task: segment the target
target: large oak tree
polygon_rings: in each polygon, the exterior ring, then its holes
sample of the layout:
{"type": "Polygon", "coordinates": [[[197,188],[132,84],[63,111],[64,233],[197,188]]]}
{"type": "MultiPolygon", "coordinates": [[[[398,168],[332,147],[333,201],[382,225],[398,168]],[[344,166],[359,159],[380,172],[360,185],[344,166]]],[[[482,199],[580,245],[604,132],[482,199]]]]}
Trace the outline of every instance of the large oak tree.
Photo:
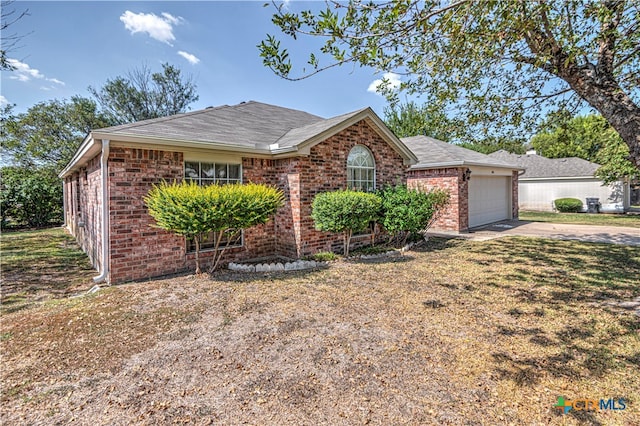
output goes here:
{"type": "MultiPolygon", "coordinates": [[[[300,74],[295,73],[288,51],[275,36],[269,35],[259,46],[264,63],[282,77],[294,80],[307,77],[337,65],[352,63],[402,75],[404,80],[400,89],[423,96],[428,104],[459,111],[470,126],[477,125],[489,135],[492,131],[518,130],[536,121],[542,109],[573,108],[589,105],[600,112],[628,145],[633,163],[640,167],[640,109],[638,105],[640,74],[640,3],[634,0],[603,1],[599,0],[502,0],[498,1],[444,0],[400,0],[387,2],[350,1],[346,3],[327,1],[323,11],[292,11],[295,3],[277,5],[273,20],[283,33],[295,39],[305,35],[325,39],[319,52],[312,52],[300,74]]],[[[391,94],[393,88],[387,84],[381,91],[391,94]]]]}

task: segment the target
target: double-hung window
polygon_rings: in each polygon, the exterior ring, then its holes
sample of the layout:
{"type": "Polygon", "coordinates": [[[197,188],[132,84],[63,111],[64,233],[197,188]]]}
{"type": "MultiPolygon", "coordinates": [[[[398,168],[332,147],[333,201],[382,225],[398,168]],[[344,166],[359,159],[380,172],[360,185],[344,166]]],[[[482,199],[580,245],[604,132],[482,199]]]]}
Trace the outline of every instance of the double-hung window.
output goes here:
{"type": "MultiPolygon", "coordinates": [[[[220,162],[207,162],[185,161],[184,178],[189,181],[193,181],[199,185],[225,184],[242,183],[242,173],[240,164],[220,162]]],[[[220,243],[220,247],[241,247],[243,244],[243,235],[242,231],[234,230],[228,230],[224,234],[220,243]]],[[[219,232],[211,232],[200,235],[200,250],[213,249],[219,236],[219,232]]],[[[195,243],[193,239],[187,239],[187,248],[188,252],[195,252],[195,243]]]]}

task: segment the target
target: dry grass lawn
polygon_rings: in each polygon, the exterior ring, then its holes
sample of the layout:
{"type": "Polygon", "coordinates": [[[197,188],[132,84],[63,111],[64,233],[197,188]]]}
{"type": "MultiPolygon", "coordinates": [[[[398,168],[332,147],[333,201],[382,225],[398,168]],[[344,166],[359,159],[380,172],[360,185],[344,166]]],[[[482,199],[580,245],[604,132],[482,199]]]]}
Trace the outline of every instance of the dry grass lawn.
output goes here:
{"type": "Polygon", "coordinates": [[[328,268],[303,272],[258,274],[226,273],[200,277],[187,276],[112,287],[87,297],[43,300],[9,312],[3,307],[0,348],[2,354],[0,424],[252,424],[261,425],[442,424],[640,425],[640,316],[614,304],[640,296],[640,248],[542,239],[512,238],[483,242],[438,239],[398,260],[335,262],[328,268]],[[626,410],[589,412],[573,410],[564,416],[553,408],[559,395],[569,399],[625,398],[626,410]]]}

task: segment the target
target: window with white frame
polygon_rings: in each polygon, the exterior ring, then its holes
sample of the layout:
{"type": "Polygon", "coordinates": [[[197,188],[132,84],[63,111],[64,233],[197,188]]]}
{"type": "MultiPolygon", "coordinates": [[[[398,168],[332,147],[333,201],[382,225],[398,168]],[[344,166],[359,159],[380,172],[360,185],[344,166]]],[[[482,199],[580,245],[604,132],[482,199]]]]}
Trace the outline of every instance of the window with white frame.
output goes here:
{"type": "MultiPolygon", "coordinates": [[[[241,165],[237,164],[220,162],[207,162],[185,161],[184,178],[189,181],[193,181],[199,185],[224,184],[242,183],[241,165]]],[[[241,247],[243,244],[243,232],[236,230],[228,230],[223,234],[219,247],[241,247]]],[[[211,232],[200,235],[200,246],[201,250],[213,249],[219,236],[219,232],[211,232]]],[[[195,252],[195,243],[193,239],[187,239],[187,248],[188,252],[195,252]]]]}
{"type": "Polygon", "coordinates": [[[371,192],[375,191],[375,162],[371,151],[366,147],[362,145],[355,145],[350,152],[347,159],[347,188],[352,189],[359,190],[367,192],[371,192]]]}
{"type": "Polygon", "coordinates": [[[219,163],[192,162],[186,161],[185,164],[185,179],[194,181],[200,185],[209,185],[215,183],[219,184],[234,183],[241,183],[241,164],[219,163]]]}

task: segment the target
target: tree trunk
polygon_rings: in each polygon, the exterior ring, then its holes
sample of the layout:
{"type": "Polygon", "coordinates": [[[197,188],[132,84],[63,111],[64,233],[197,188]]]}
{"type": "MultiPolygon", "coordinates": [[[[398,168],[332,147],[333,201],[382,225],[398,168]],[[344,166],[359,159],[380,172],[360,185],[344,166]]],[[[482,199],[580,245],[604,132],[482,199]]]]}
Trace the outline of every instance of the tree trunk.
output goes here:
{"type": "Polygon", "coordinates": [[[202,273],[200,266],[199,251],[200,253],[200,237],[199,235],[194,238],[195,246],[196,246],[195,251],[196,274],[198,275],[202,273]]]}
{"type": "Polygon", "coordinates": [[[345,230],[343,234],[344,257],[348,257],[349,255],[350,241],[352,233],[352,231],[350,230],[345,230]]]}
{"type": "Polygon", "coordinates": [[[593,107],[597,109],[600,113],[619,134],[624,142],[628,145],[630,153],[630,160],[640,169],[640,109],[612,78],[597,80],[581,73],[582,75],[564,78],[576,92],[580,96],[593,107]]]}

